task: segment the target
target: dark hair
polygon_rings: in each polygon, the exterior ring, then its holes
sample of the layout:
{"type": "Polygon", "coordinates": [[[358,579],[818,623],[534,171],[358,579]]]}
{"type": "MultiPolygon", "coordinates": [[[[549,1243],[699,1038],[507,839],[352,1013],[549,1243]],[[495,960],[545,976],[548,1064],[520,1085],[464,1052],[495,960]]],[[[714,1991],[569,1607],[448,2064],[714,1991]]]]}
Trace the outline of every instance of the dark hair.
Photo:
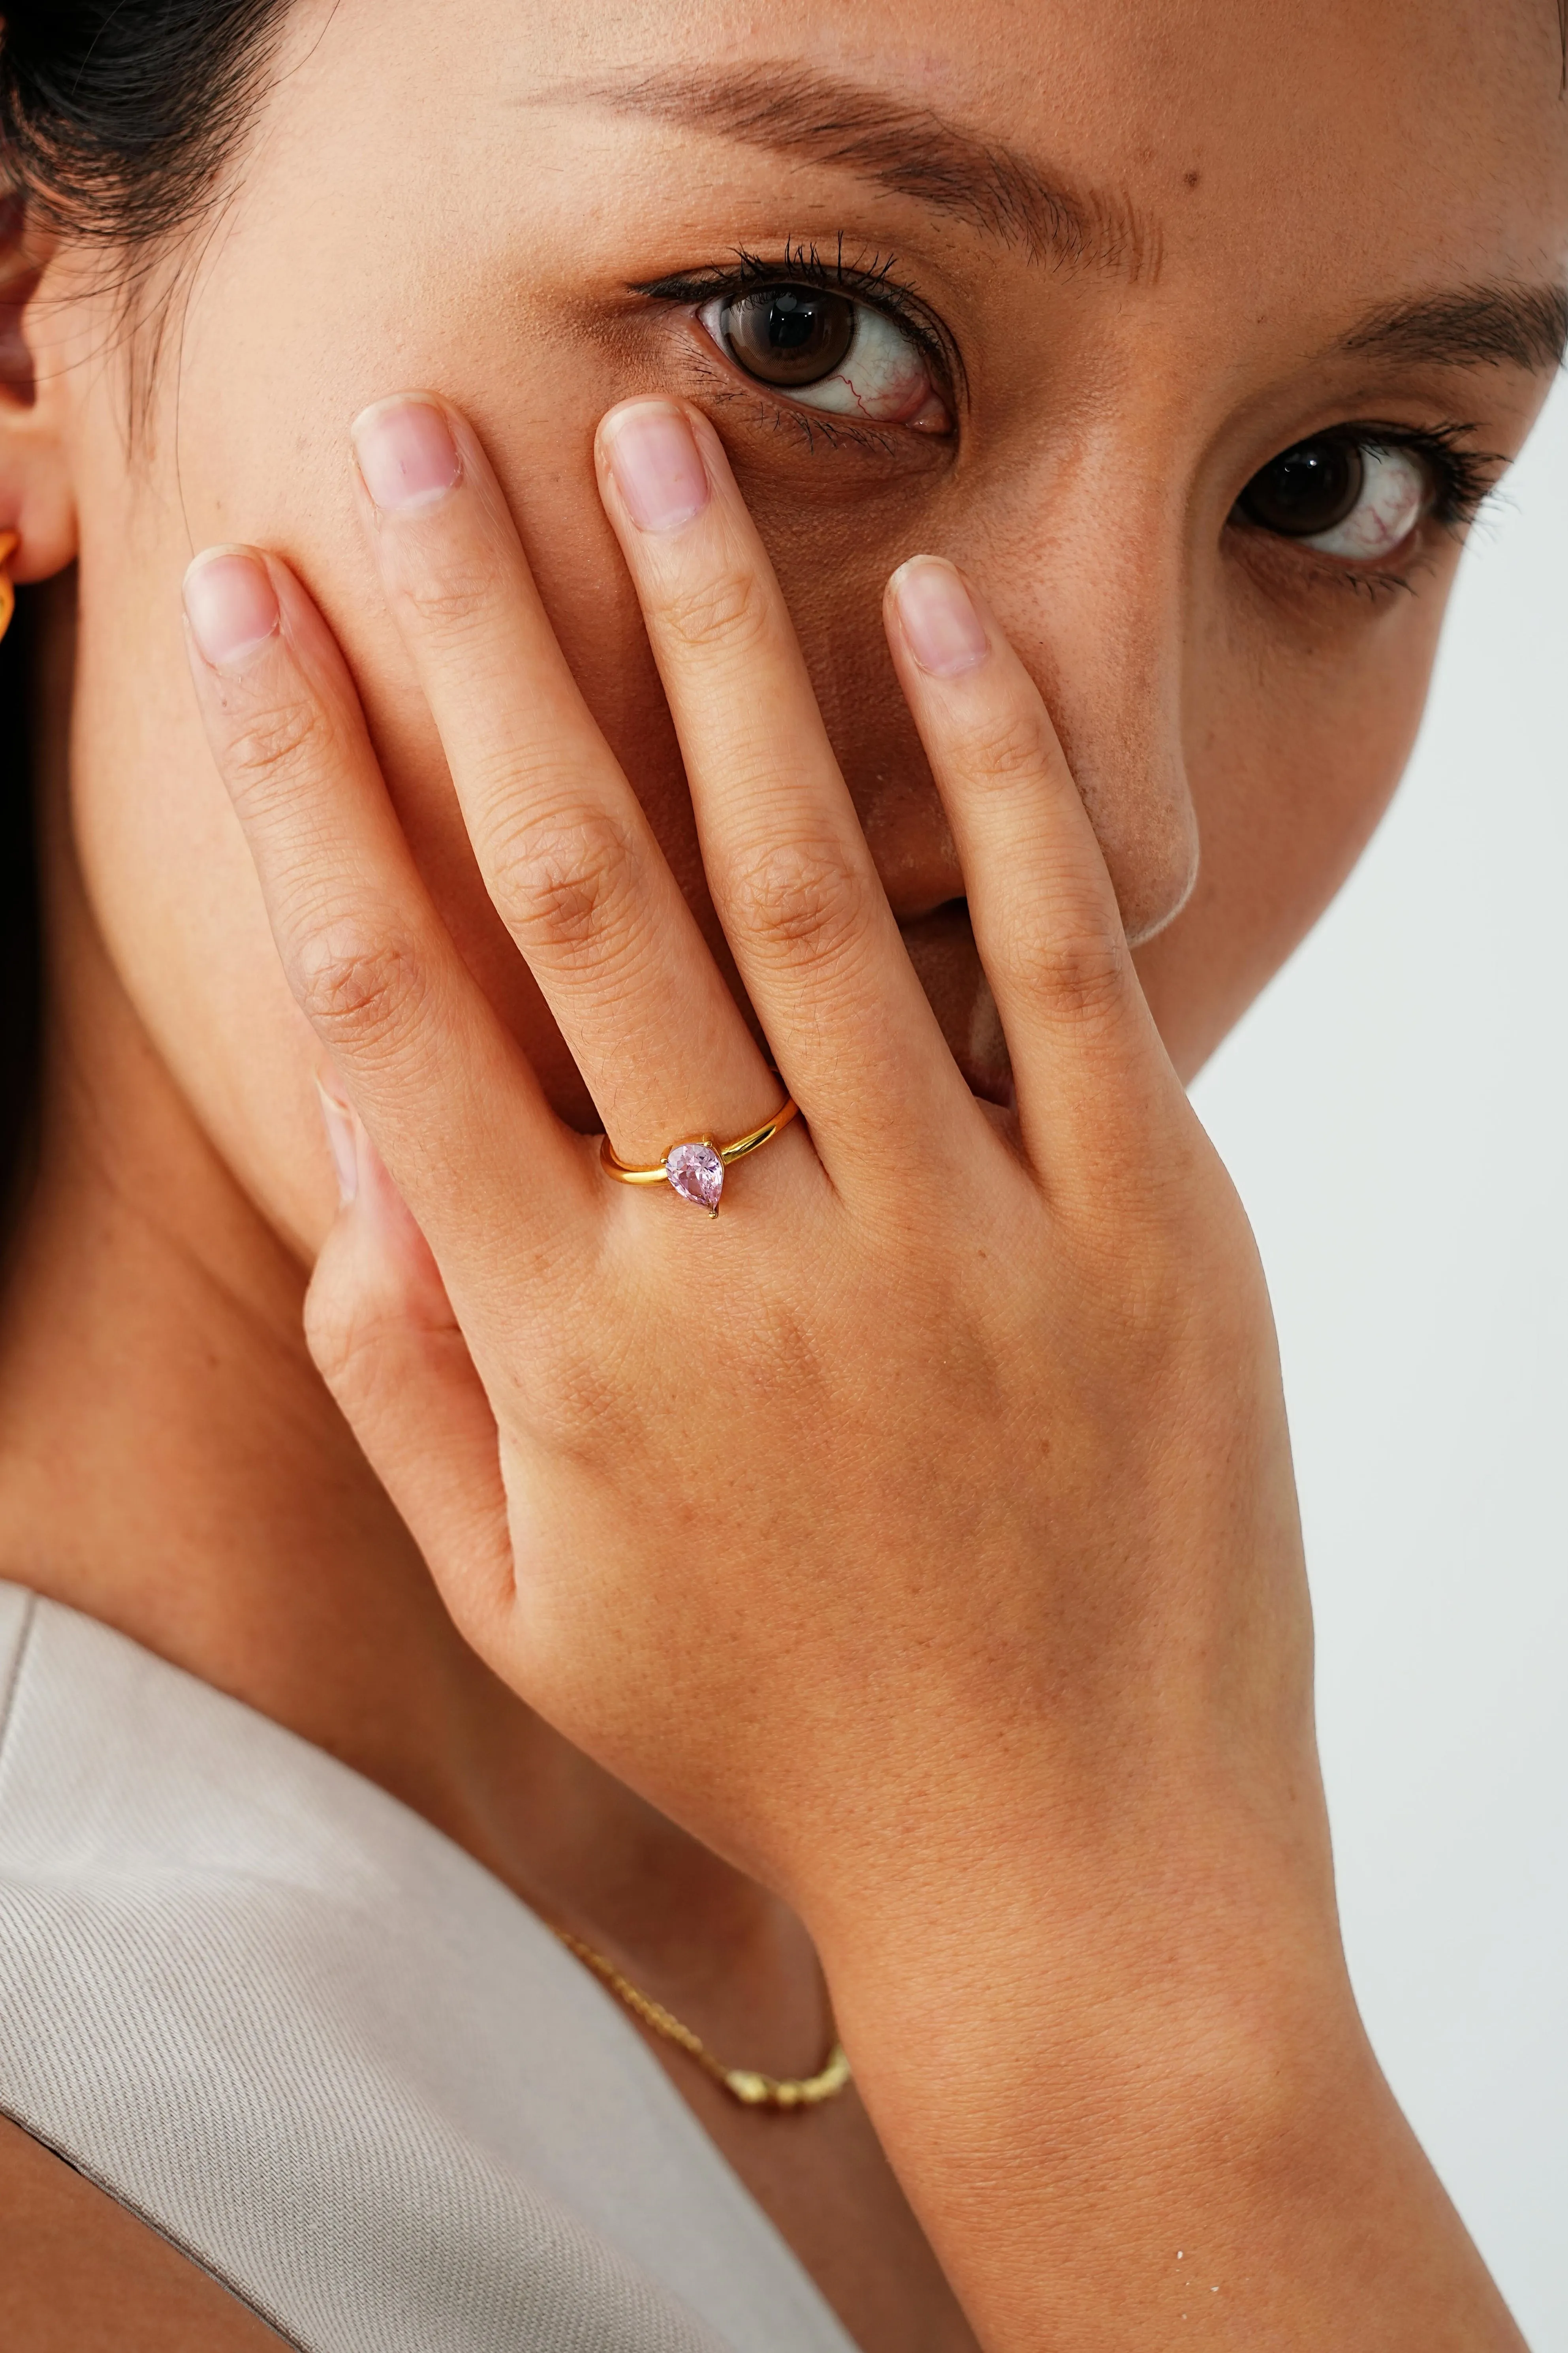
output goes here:
{"type": "Polygon", "coordinates": [[[135,248],[165,237],[204,206],[250,112],[289,0],[8,0],[0,47],[0,144],[10,182],[34,215],[67,231],[135,248]]]}
{"type": "MultiPolygon", "coordinates": [[[[150,252],[195,222],[216,198],[223,170],[258,97],[289,0],[0,0],[0,173],[9,202],[5,240],[13,245],[23,219],[134,255],[150,252]]],[[[39,1067],[41,1008],[40,947],[32,806],[29,598],[24,590],[11,635],[0,651],[0,1234],[14,1210],[28,1150],[39,1067]]],[[[14,280],[21,265],[14,256],[4,274],[14,280]]]]}

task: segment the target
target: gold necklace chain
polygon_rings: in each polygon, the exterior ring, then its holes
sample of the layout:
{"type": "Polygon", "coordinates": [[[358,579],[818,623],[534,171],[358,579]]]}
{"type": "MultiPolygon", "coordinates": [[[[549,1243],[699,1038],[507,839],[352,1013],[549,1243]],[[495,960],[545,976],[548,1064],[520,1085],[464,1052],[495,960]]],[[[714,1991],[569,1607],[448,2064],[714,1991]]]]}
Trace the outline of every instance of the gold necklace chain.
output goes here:
{"type": "Polygon", "coordinates": [[[654,2031],[685,2052],[735,2100],[744,2106],[785,2111],[817,2105],[839,2094],[852,2080],[848,2059],[837,2037],[822,2069],[806,2078],[778,2079],[757,2071],[726,2068],[707,2048],[700,2037],[660,2003],[634,1986],[603,1954],[558,1926],[553,1932],[564,1947],[597,1977],[634,2016],[654,2031]]]}

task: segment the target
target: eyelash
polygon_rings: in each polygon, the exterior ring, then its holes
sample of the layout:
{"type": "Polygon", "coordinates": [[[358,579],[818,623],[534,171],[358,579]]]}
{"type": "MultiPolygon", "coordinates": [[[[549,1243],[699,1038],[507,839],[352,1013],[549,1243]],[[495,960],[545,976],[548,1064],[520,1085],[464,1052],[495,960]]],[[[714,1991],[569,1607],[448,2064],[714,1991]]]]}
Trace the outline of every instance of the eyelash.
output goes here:
{"type": "Polygon", "coordinates": [[[1428,519],[1449,532],[1463,532],[1474,522],[1495,487],[1505,459],[1499,454],[1465,448],[1464,439],[1477,428],[1457,421],[1426,428],[1384,424],[1356,424],[1342,429],[1365,446],[1405,449],[1426,464],[1436,487],[1428,519]]]}
{"type": "MultiPolygon", "coordinates": [[[[895,274],[896,257],[873,254],[868,261],[847,261],[842,237],[829,258],[816,245],[786,239],[781,259],[770,259],[736,248],[732,267],[709,269],[638,283],[630,290],[649,299],[684,306],[740,295],[759,284],[787,281],[837,290],[894,319],[926,357],[940,392],[961,402],[965,388],[962,356],[942,323],[895,274]]],[[[1426,522],[1460,536],[1473,524],[1494,491],[1506,461],[1500,455],[1464,446],[1474,426],[1450,421],[1429,427],[1357,419],[1334,430],[1360,446],[1406,451],[1427,467],[1435,491],[1426,522]]],[[[798,419],[812,447],[819,438],[831,445],[845,439],[886,441],[885,434],[846,418],[797,408],[784,396],[775,403],[781,413],[798,419]]],[[[1363,592],[1407,588],[1410,581],[1392,572],[1330,559],[1321,568],[1346,586],[1363,592]]]]}

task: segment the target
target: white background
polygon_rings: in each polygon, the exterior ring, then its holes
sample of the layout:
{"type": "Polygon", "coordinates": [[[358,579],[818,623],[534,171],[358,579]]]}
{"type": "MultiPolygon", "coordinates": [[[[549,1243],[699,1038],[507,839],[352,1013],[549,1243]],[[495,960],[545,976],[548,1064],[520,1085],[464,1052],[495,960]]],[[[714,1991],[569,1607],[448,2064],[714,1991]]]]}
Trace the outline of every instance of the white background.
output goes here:
{"type": "Polygon", "coordinates": [[[1568,2353],[1568,385],[1563,385],[1465,561],[1422,742],[1392,814],[1340,901],[1198,1082],[1193,1096],[1240,1187],[1264,1250],[1279,1325],[1317,1613],[1320,1719],[1349,1957],[1363,2010],[1384,2068],[1538,2353],[1568,2353]]]}

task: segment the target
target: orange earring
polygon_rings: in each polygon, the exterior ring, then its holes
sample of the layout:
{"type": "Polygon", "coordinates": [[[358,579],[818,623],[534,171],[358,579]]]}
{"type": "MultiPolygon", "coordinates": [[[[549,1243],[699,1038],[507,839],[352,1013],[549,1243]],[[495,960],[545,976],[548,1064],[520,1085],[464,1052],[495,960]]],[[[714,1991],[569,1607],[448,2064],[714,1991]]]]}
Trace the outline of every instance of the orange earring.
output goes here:
{"type": "Polygon", "coordinates": [[[20,536],[16,531],[0,533],[0,639],[4,638],[14,617],[16,603],[16,589],[8,571],[5,569],[20,544],[20,536]]]}

